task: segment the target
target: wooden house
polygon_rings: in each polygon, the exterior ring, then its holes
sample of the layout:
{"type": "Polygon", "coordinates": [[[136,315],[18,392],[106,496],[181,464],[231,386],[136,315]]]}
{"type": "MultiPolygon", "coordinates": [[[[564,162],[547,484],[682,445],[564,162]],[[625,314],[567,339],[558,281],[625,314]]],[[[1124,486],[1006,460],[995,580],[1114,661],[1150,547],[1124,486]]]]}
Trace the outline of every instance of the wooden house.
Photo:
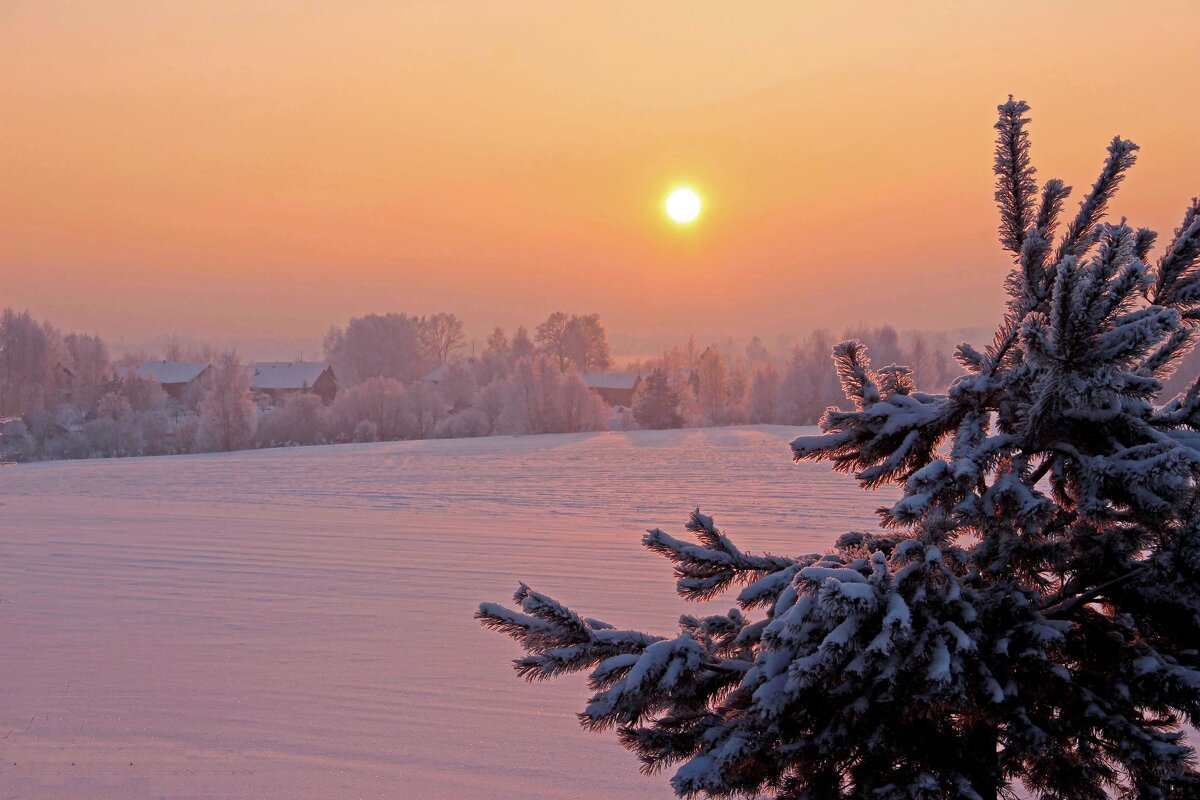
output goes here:
{"type": "Polygon", "coordinates": [[[610,405],[628,408],[632,407],[634,397],[642,381],[640,373],[631,372],[587,372],[582,374],[586,385],[598,394],[610,405]]]}
{"type": "Polygon", "coordinates": [[[210,369],[210,365],[205,363],[196,363],[161,360],[143,361],[136,366],[136,373],[140,378],[156,381],[170,398],[178,401],[188,389],[197,384],[210,369]]]}
{"type": "Polygon", "coordinates": [[[252,365],[251,389],[254,393],[267,396],[275,403],[280,403],[289,396],[300,393],[312,393],[321,397],[324,403],[328,404],[332,402],[337,392],[336,378],[330,364],[325,362],[292,361],[294,362],[258,362],[252,365]]]}

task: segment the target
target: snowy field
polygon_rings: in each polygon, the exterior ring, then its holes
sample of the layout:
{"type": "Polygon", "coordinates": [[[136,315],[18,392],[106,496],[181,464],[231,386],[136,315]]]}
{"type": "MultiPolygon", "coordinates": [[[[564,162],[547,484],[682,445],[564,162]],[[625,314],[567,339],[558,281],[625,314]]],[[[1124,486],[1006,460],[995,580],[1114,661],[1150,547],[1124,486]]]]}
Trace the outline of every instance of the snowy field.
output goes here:
{"type": "Polygon", "coordinates": [[[397,798],[469,800],[473,798],[652,800],[671,797],[664,775],[647,778],[610,736],[585,734],[573,719],[586,697],[581,678],[530,687],[509,669],[517,645],[478,626],[471,616],[481,600],[508,600],[520,579],[606,622],[669,631],[686,604],[674,596],[669,564],[639,547],[641,530],[657,525],[679,535],[690,508],[700,505],[746,549],[792,552],[823,550],[845,529],[873,525],[873,509],[882,502],[822,465],[792,465],[786,443],[799,429],[753,427],[680,431],[580,434],[354,445],[157,458],[32,464],[0,471],[0,798],[397,798]]]}

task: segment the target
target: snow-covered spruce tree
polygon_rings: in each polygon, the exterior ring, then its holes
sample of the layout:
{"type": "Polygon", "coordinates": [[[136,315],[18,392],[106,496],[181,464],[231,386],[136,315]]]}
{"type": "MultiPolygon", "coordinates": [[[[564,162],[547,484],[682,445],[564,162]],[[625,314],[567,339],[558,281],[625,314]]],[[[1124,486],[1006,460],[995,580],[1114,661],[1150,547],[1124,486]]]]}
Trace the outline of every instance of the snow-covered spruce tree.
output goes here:
{"type": "Polygon", "coordinates": [[[633,416],[639,426],[646,429],[665,429],[683,427],[683,418],[679,411],[679,397],[671,387],[666,373],[660,368],[655,368],[644,381],[634,402],[633,416]]]}
{"type": "Polygon", "coordinates": [[[671,784],[680,796],[810,798],[998,798],[1022,784],[1039,798],[1197,798],[1200,782],[1182,727],[1200,723],[1200,383],[1163,405],[1154,404],[1161,382],[1193,342],[1200,311],[1200,203],[1195,202],[1151,268],[1152,231],[1103,222],[1106,207],[1136,155],[1133,142],[1114,138],[1100,175],[1073,218],[1059,222],[1068,187],[1055,179],[1038,188],[1029,158],[1027,104],[1011,100],[1000,107],[995,168],[1001,239],[1016,264],[1007,281],[1008,314],[985,352],[962,344],[956,355],[966,371],[942,396],[916,392],[907,367],[872,369],[858,341],[838,345],[833,359],[853,411],[828,410],[821,422],[823,435],[799,437],[791,444],[796,460],[828,460],[869,488],[898,484],[904,495],[882,514],[879,530],[844,534],[830,553],[793,558],[741,551],[698,510],[687,524],[695,543],[653,529],[643,543],[674,562],[679,594],[701,601],[739,584],[738,607],[722,615],[684,618],[674,639],[612,629],[522,585],[516,611],[485,603],[478,615],[485,625],[512,635],[529,653],[515,667],[530,680],[589,669],[593,697],[579,718],[591,729],[613,728],[649,771],[677,765],[671,784]]]}

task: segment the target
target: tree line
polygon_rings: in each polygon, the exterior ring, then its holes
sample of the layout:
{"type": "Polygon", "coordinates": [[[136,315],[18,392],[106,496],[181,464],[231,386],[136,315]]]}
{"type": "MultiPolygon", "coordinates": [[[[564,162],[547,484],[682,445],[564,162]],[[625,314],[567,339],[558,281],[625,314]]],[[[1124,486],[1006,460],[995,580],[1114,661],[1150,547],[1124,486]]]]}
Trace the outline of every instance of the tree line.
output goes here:
{"type": "Polygon", "coordinates": [[[66,333],[26,312],[9,308],[0,314],[0,457],[28,460],[152,455],[233,450],[288,445],[599,430],[609,422],[611,411],[585,384],[580,372],[612,366],[606,331],[598,315],[552,314],[530,334],[523,326],[510,338],[497,327],[478,356],[466,357],[463,321],[451,313],[365,315],[331,330],[325,338],[325,355],[339,379],[340,391],[328,406],[317,395],[299,391],[282,400],[251,392],[251,370],[233,353],[168,341],[161,353],[130,353],[114,360],[104,340],[92,334],[66,333]],[[136,364],[159,359],[210,364],[203,376],[176,397],[170,397],[154,377],[138,374],[136,364]]]}
{"type": "MultiPolygon", "coordinates": [[[[463,321],[451,312],[422,316],[400,313],[363,315],[331,329],[324,338],[324,354],[336,374],[340,390],[328,406],[315,394],[297,393],[282,400],[252,393],[251,374],[235,353],[167,340],[158,353],[128,353],[114,359],[102,338],[87,333],[65,333],[25,312],[7,309],[0,316],[0,418],[6,418],[0,456],[26,460],[170,454],[295,445],[639,428],[655,429],[742,424],[814,424],[826,408],[842,403],[838,380],[828,361],[834,335],[819,330],[786,347],[769,348],[756,336],[742,347],[728,341],[701,347],[694,336],[652,358],[637,359],[623,366],[643,377],[631,409],[610,407],[586,386],[584,374],[614,368],[606,329],[599,315],[555,312],[531,330],[523,325],[510,333],[496,326],[478,352],[468,353],[463,321]],[[211,364],[203,376],[178,397],[169,397],[157,382],[130,368],[151,358],[211,364]]],[[[901,334],[887,325],[845,332],[870,343],[883,362],[916,363],[931,385],[946,385],[957,373],[945,335],[901,334]]]]}
{"type": "MultiPolygon", "coordinates": [[[[632,413],[639,427],[656,429],[713,425],[758,424],[815,425],[826,409],[846,403],[829,356],[837,339],[826,330],[814,331],[787,348],[772,351],[756,335],[743,347],[715,344],[701,348],[694,336],[654,358],[637,361],[631,366],[647,377],[632,413]]],[[[950,356],[954,343],[947,334],[900,333],[888,324],[872,328],[846,329],[843,338],[855,338],[870,343],[882,363],[918,364],[924,388],[944,387],[962,372],[950,356]]]]}

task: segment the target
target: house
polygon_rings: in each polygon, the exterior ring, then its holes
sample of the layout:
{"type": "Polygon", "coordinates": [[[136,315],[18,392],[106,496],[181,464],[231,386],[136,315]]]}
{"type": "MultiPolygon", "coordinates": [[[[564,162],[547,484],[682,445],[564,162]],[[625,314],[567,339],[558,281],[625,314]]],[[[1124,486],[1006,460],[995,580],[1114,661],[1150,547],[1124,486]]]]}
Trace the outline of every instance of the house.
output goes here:
{"type": "Polygon", "coordinates": [[[467,357],[439,366],[424,376],[423,381],[433,385],[438,385],[443,379],[446,373],[452,364],[461,363],[469,369],[473,371],[477,363],[475,357],[467,357]]]}
{"type": "Polygon", "coordinates": [[[170,398],[179,400],[187,390],[197,383],[210,369],[210,364],[159,360],[143,361],[136,366],[136,374],[142,379],[156,381],[170,398]]]}
{"type": "Polygon", "coordinates": [[[265,395],[274,401],[278,402],[293,394],[304,393],[312,393],[321,397],[324,403],[331,403],[336,395],[337,389],[336,379],[332,368],[328,362],[291,361],[293,362],[258,362],[252,365],[251,389],[254,393],[265,395]]]}
{"type": "Polygon", "coordinates": [[[582,376],[587,386],[598,394],[610,405],[615,406],[632,407],[635,394],[642,381],[640,373],[630,372],[585,372],[582,376]]]}

